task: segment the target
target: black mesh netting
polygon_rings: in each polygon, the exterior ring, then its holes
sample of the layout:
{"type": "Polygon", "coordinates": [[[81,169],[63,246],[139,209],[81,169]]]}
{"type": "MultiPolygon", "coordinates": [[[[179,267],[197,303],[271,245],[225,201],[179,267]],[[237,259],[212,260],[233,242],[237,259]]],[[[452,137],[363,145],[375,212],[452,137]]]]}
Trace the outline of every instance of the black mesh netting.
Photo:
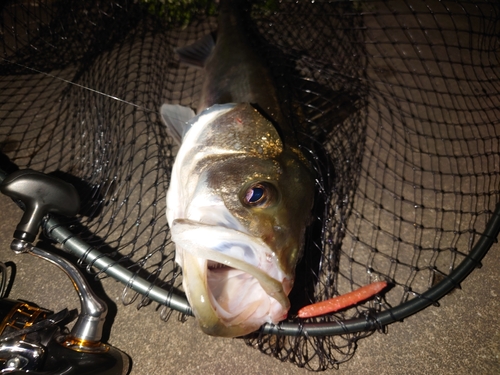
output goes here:
{"type": "MultiPolygon", "coordinates": [[[[254,31],[279,85],[284,87],[290,116],[301,111],[308,122],[302,145],[318,171],[315,221],[309,231],[306,253],[299,267],[290,322],[297,308],[311,300],[323,300],[380,279],[388,280],[393,286],[384,296],[352,309],[308,321],[331,322],[366,316],[389,309],[417,297],[446,276],[465,258],[487,223],[499,197],[500,86],[499,49],[500,15],[497,2],[411,1],[270,2],[253,8],[254,31]]],[[[138,1],[91,1],[19,0],[0,3],[0,146],[3,154],[20,167],[55,173],[77,183],[85,208],[72,227],[83,239],[163,288],[180,288],[181,272],[174,264],[165,211],[165,197],[176,149],[159,120],[158,109],[164,101],[196,107],[203,72],[179,64],[173,48],[190,44],[216,28],[216,17],[194,12],[188,26],[166,21],[169,7],[151,12],[138,1]]],[[[354,354],[356,341],[368,332],[327,337],[257,335],[247,339],[248,343],[273,356],[316,370],[334,367],[354,354]]],[[[132,303],[138,296],[125,292],[124,303],[132,303]]],[[[165,320],[171,312],[165,307],[160,314],[165,320]]],[[[147,297],[137,303],[148,304],[147,297]]]]}

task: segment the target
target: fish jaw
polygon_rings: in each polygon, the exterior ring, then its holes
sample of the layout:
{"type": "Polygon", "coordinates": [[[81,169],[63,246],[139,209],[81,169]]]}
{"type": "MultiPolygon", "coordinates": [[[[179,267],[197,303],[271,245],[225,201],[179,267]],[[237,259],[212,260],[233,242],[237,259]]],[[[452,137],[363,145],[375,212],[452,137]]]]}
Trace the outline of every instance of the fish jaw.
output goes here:
{"type": "Polygon", "coordinates": [[[176,245],[176,260],[183,269],[183,287],[202,330],[207,334],[225,337],[235,337],[245,335],[256,330],[264,323],[277,323],[286,318],[290,303],[287,296],[292,287],[293,280],[281,270],[275,255],[263,241],[240,231],[220,226],[208,225],[184,219],[176,219],[172,226],[172,238],[176,245]]]}

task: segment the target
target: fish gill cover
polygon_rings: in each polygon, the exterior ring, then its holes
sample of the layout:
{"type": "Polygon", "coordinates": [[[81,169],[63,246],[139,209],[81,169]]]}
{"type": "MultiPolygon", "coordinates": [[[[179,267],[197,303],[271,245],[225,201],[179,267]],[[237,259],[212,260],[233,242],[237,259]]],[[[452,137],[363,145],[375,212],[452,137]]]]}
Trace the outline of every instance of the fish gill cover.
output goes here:
{"type": "MultiPolygon", "coordinates": [[[[304,255],[298,266],[288,321],[330,323],[358,317],[367,318],[416,298],[453,271],[465,259],[491,216],[499,197],[500,92],[498,58],[500,24],[498,4],[486,1],[353,1],[271,2],[261,2],[252,8],[252,22],[248,26],[280,87],[286,115],[295,122],[302,149],[316,169],[316,200],[304,255]],[[354,308],[325,316],[303,320],[294,317],[301,306],[345,293],[376,280],[386,280],[393,286],[388,292],[354,308]]],[[[0,149],[17,166],[56,174],[76,183],[85,207],[80,216],[67,224],[83,239],[155,284],[172,291],[181,288],[182,275],[176,264],[165,215],[166,193],[177,148],[167,135],[158,113],[161,103],[176,103],[196,109],[203,73],[180,64],[173,49],[191,44],[216,28],[216,18],[209,2],[199,2],[198,8],[174,8],[169,2],[157,7],[148,2],[68,1],[4,1],[0,7],[0,149]]],[[[258,332],[246,338],[248,344],[272,356],[316,371],[334,367],[353,356],[358,340],[371,331],[337,336],[276,336],[258,332]]],[[[129,291],[123,295],[124,304],[150,305],[149,299],[129,291]]],[[[164,307],[159,315],[167,320],[173,311],[164,307]]]]}

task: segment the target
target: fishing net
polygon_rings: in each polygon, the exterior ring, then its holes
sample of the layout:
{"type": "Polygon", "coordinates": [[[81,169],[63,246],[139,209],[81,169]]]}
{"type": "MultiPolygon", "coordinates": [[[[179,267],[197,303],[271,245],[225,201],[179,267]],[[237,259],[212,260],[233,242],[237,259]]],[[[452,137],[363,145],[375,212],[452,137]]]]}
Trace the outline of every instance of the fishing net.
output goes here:
{"type": "MultiPolygon", "coordinates": [[[[492,1],[410,1],[262,2],[252,8],[252,23],[248,25],[279,86],[284,87],[283,102],[289,117],[297,122],[297,135],[317,174],[316,199],[313,224],[309,227],[305,254],[298,267],[289,322],[341,323],[352,318],[368,319],[420,296],[453,272],[469,253],[491,217],[499,196],[500,87],[498,61],[500,26],[498,5],[492,1]],[[392,287],[380,297],[329,316],[300,320],[294,316],[300,306],[342,294],[377,280],[387,280],[392,287]]],[[[213,7],[203,1],[170,6],[161,2],[20,0],[3,2],[0,6],[0,147],[3,155],[18,166],[54,174],[76,184],[84,206],[79,217],[66,224],[88,243],[151,282],[167,290],[181,290],[182,271],[174,264],[173,248],[165,218],[165,198],[176,148],[159,119],[158,108],[166,101],[196,108],[203,72],[180,64],[173,48],[188,45],[217,28],[213,7]]],[[[279,335],[258,333],[247,338],[247,343],[272,356],[316,371],[334,367],[353,356],[357,341],[372,331],[331,336],[279,335]]],[[[148,305],[151,300],[129,291],[122,296],[124,304],[148,305]]],[[[168,320],[172,310],[164,306],[159,315],[168,320]]]]}

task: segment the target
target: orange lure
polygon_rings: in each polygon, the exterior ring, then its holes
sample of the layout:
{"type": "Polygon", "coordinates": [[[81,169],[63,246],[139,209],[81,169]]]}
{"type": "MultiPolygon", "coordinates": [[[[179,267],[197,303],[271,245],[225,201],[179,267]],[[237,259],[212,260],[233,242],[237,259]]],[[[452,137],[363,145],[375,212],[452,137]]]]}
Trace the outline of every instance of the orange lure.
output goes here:
{"type": "Polygon", "coordinates": [[[348,293],[323,301],[306,306],[302,308],[298,311],[298,316],[301,318],[308,318],[335,312],[344,308],[354,305],[375,295],[381,291],[387,286],[387,282],[383,281],[375,282],[348,293]]]}

